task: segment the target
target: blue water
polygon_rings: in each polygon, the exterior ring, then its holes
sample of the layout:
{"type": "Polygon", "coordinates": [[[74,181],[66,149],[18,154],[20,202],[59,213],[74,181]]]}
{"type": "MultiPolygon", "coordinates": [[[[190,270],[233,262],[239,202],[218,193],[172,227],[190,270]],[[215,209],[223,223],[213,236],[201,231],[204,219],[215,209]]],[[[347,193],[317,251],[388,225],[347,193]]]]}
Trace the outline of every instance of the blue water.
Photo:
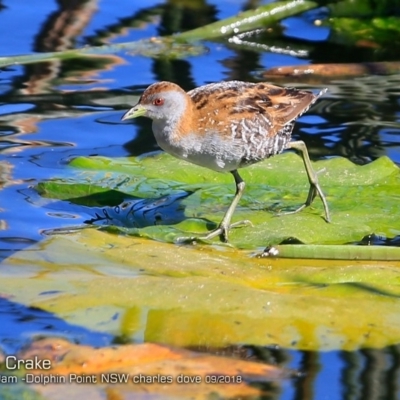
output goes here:
{"type": "MultiPolygon", "coordinates": [[[[68,177],[67,161],[78,155],[101,155],[111,157],[137,155],[158,149],[145,120],[126,125],[120,122],[123,111],[128,108],[131,99],[149,84],[162,79],[173,80],[188,88],[211,82],[229,79],[253,80],[261,70],[282,65],[295,65],[331,61],[332,55],[326,45],[330,33],[328,28],[314,25],[310,14],[283,21],[284,37],[275,42],[262,36],[254,38],[265,44],[264,51],[254,52],[251,47],[247,48],[215,42],[206,42],[209,51],[203,55],[169,62],[134,56],[126,52],[115,53],[105,66],[95,63],[80,68],[72,62],[61,64],[16,65],[0,69],[0,177],[1,199],[0,220],[6,221],[0,233],[1,258],[7,257],[15,251],[42,239],[41,231],[72,223],[61,213],[56,213],[37,206],[30,187],[43,179],[68,177]],[[288,52],[288,48],[303,50],[302,56],[296,56],[288,52]]],[[[308,114],[299,119],[293,137],[306,141],[313,159],[342,155],[361,165],[385,154],[400,165],[400,76],[385,77],[363,77],[346,80],[300,84],[294,81],[285,83],[315,89],[327,86],[329,91],[308,114]]],[[[288,381],[274,399],[399,399],[399,349],[395,347],[381,350],[361,350],[351,353],[337,352],[313,353],[279,350],[286,359],[281,365],[307,372],[304,376],[288,381]]],[[[59,4],[53,0],[42,0],[29,4],[24,0],[2,0],[0,4],[0,57],[61,49],[52,47],[48,28],[59,11],[59,4]]],[[[123,0],[102,0],[92,4],[96,8],[67,47],[80,47],[94,43],[120,43],[158,35],[163,21],[156,15],[135,27],[123,22],[151,7],[165,6],[168,2],[147,0],[143,2],[123,0]]],[[[110,344],[115,338],[71,325],[44,311],[31,309],[0,297],[0,348],[7,353],[14,353],[35,335],[57,334],[81,343],[96,345],[110,344]]],[[[214,0],[207,3],[209,7],[209,21],[227,17],[241,10],[244,2],[232,0],[214,0]]],[[[343,49],[341,62],[357,59],[357,50],[343,49]]],[[[363,59],[377,60],[374,51],[362,49],[363,59]]],[[[74,223],[82,222],[85,217],[77,215],[74,223]]]]}

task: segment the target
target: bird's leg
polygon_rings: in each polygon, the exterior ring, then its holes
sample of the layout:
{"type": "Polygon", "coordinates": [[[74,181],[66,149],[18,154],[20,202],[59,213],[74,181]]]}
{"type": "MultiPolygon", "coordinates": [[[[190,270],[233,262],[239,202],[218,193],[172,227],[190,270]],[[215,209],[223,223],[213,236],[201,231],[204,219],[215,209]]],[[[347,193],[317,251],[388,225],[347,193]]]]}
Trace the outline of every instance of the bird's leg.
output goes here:
{"type": "Polygon", "coordinates": [[[245,187],[245,183],[240,176],[236,170],[230,172],[234,177],[236,185],[236,192],[234,197],[229,207],[219,225],[217,228],[211,231],[206,235],[202,237],[182,238],[178,239],[179,242],[185,241],[204,240],[209,240],[217,236],[220,236],[222,242],[228,242],[228,233],[231,228],[237,227],[243,225],[251,225],[251,222],[247,220],[241,221],[231,224],[231,220],[235,210],[242,196],[245,187]]]}
{"type": "Polygon", "coordinates": [[[236,227],[242,225],[246,225],[250,224],[250,221],[242,221],[231,224],[231,220],[235,210],[242,196],[245,187],[245,183],[240,176],[236,169],[231,172],[235,180],[236,188],[236,192],[234,197],[230,205],[218,227],[214,230],[209,233],[203,238],[207,240],[219,235],[222,242],[228,242],[228,233],[230,228],[236,227]]]}
{"type": "Polygon", "coordinates": [[[307,174],[310,186],[307,198],[304,204],[294,211],[280,214],[291,214],[296,213],[300,211],[311,204],[316,196],[318,194],[323,204],[325,213],[325,220],[330,223],[330,217],[329,208],[324,193],[323,193],[319,184],[317,174],[312,167],[308,152],[305,143],[302,141],[294,141],[288,143],[287,148],[297,150],[301,153],[304,164],[307,174]]]}

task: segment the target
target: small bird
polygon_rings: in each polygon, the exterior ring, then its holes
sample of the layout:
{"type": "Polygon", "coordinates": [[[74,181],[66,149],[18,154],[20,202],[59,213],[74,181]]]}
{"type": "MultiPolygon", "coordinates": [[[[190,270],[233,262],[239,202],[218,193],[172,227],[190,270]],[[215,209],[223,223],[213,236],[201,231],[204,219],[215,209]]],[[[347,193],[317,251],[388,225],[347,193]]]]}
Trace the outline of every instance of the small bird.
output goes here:
{"type": "Polygon", "coordinates": [[[301,141],[290,141],[295,120],[306,111],[327,90],[325,89],[316,95],[308,91],[262,83],[254,83],[239,81],[230,81],[208,84],[186,92],[175,83],[163,81],[151,85],[144,91],[138,103],[123,115],[122,120],[145,116],[153,120],[152,129],[158,145],[169,154],[197,165],[219,172],[229,172],[233,175],[236,186],[235,196],[218,227],[199,239],[206,240],[219,236],[222,241],[227,242],[229,229],[250,222],[244,221],[231,224],[232,216],[245,188],[245,183],[238,173],[238,169],[254,164],[279,153],[286,149],[295,149],[301,153],[310,185],[308,196],[304,204],[290,214],[300,211],[311,204],[317,195],[321,198],[324,208],[326,221],[330,222],[329,208],[325,196],[321,190],[316,172],[313,170],[305,143],[301,141]]]}

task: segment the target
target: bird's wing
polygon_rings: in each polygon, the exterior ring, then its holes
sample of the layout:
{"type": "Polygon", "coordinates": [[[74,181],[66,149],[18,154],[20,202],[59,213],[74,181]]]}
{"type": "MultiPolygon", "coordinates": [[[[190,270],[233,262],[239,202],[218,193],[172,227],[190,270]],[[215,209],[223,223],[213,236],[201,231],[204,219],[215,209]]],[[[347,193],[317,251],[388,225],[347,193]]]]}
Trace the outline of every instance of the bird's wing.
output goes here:
{"type": "Polygon", "coordinates": [[[193,129],[200,134],[211,135],[218,133],[219,137],[231,143],[231,147],[236,154],[241,154],[243,165],[252,163],[278,153],[285,149],[291,137],[294,121],[309,108],[324,91],[317,95],[307,91],[261,83],[255,84],[235,81],[202,86],[189,93],[193,101],[193,107],[197,116],[194,123],[198,125],[193,129]]]}
{"type": "Polygon", "coordinates": [[[258,131],[264,135],[273,136],[280,132],[284,126],[293,121],[309,109],[310,107],[325,90],[316,95],[311,92],[292,88],[281,87],[264,83],[252,83],[236,81],[230,81],[202,86],[189,92],[195,109],[198,115],[198,131],[214,130],[218,125],[220,132],[224,131],[227,135],[236,130],[244,130],[239,128],[246,124],[253,134],[258,131]]]}

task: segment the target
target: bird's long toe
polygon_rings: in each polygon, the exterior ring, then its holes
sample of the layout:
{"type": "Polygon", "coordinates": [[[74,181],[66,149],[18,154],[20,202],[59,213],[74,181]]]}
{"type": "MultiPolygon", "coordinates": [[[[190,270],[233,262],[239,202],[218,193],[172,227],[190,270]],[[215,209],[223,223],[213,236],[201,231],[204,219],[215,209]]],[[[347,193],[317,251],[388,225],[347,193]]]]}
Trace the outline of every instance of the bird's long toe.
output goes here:
{"type": "Polygon", "coordinates": [[[250,220],[242,220],[229,225],[226,225],[222,223],[215,229],[209,232],[203,236],[198,236],[180,237],[176,239],[176,242],[181,244],[188,243],[194,243],[198,241],[208,241],[218,236],[219,236],[222,242],[228,243],[229,239],[229,231],[234,228],[246,226],[253,226],[250,220]]]}

